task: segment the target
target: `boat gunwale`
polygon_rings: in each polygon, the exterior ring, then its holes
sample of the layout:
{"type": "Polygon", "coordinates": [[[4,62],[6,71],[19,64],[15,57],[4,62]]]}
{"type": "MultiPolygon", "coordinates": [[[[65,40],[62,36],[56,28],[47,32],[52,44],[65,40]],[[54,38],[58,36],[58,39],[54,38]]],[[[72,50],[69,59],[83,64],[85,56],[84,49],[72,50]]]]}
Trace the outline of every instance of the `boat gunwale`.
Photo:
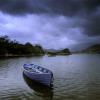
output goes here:
{"type": "Polygon", "coordinates": [[[24,70],[30,73],[39,74],[52,74],[50,73],[46,73],[40,72],[42,73],[37,72],[33,71],[35,72],[31,71],[29,71],[25,69],[24,70]]]}
{"type": "MultiPolygon", "coordinates": [[[[23,67],[24,70],[30,73],[41,74],[53,74],[51,70],[50,72],[50,70],[40,66],[36,65],[34,66],[39,66],[37,67],[47,70],[48,72],[39,71],[39,72],[34,71],[30,71],[26,69],[25,68],[26,64],[24,64],[23,67]]],[[[35,64],[29,64],[31,66],[35,64]]],[[[35,67],[34,68],[35,70],[35,67]]],[[[36,69],[37,69],[37,68],[36,67],[36,69]]]]}

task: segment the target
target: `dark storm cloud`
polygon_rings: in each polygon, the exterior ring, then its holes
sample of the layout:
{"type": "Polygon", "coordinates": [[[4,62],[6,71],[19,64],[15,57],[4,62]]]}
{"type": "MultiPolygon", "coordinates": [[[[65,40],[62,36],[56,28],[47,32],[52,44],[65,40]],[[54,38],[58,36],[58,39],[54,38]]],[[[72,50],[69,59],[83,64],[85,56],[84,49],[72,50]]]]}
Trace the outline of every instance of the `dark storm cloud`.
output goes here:
{"type": "Polygon", "coordinates": [[[84,33],[88,34],[90,36],[100,35],[100,7],[98,8],[91,14],[87,16],[86,21],[86,22],[83,27],[85,28],[84,33]]]}
{"type": "Polygon", "coordinates": [[[12,14],[21,14],[32,13],[36,13],[45,12],[46,10],[45,3],[40,1],[44,1],[42,0],[0,0],[0,9],[4,12],[12,14]]]}
{"type": "Polygon", "coordinates": [[[71,45],[80,44],[78,43],[83,44],[100,43],[100,30],[99,25],[100,27],[100,0],[0,0],[0,35],[5,35],[5,34],[11,37],[12,38],[24,43],[27,41],[31,42],[34,44],[40,44],[46,48],[51,48],[51,47],[55,48],[59,48],[70,47],[71,45]],[[48,41],[50,41],[49,45],[48,42],[48,41]]]}
{"type": "Polygon", "coordinates": [[[7,13],[12,14],[19,14],[17,15],[24,14],[32,13],[39,14],[44,13],[56,15],[62,15],[67,16],[74,17],[74,16],[80,19],[82,20],[77,20],[77,23],[81,26],[76,26],[78,27],[82,27],[84,31],[84,34],[87,34],[89,36],[95,36],[100,35],[100,27],[99,29],[100,23],[100,0],[0,0],[0,10],[7,13]],[[79,24],[80,22],[81,24],[81,25],[79,24]],[[82,21],[85,20],[84,22],[82,21]]]}
{"type": "Polygon", "coordinates": [[[57,14],[58,12],[58,14],[71,15],[77,15],[75,14],[82,12],[82,14],[85,10],[85,13],[93,12],[93,10],[95,10],[99,5],[100,7],[100,0],[0,0],[0,9],[3,11],[10,13],[18,14],[21,13],[31,13],[29,12],[37,13],[41,12],[44,13],[42,12],[46,13],[45,12],[57,14]]]}

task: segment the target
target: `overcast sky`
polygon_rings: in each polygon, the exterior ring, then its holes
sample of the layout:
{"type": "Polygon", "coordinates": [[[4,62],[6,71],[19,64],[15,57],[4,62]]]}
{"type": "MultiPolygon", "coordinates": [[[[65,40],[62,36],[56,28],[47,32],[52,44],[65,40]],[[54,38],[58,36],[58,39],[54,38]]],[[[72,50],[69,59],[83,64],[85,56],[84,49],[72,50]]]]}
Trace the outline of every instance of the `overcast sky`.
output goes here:
{"type": "Polygon", "coordinates": [[[8,35],[11,39],[15,39],[23,43],[28,42],[30,42],[34,44],[40,44],[45,48],[52,48],[56,49],[68,47],[71,47],[78,44],[86,44],[84,45],[91,44],[100,43],[100,0],[0,0],[0,35],[8,35]]]}

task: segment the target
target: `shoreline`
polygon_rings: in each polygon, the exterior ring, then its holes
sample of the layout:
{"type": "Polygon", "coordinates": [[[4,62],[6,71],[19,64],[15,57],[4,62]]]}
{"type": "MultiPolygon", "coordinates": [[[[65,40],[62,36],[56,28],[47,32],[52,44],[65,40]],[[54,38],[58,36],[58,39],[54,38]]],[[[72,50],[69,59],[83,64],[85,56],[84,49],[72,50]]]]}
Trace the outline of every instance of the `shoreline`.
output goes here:
{"type": "Polygon", "coordinates": [[[8,54],[6,55],[0,55],[0,58],[7,58],[12,57],[10,58],[15,57],[35,57],[36,55],[36,57],[40,56],[44,56],[44,54],[34,55],[29,54],[31,55],[16,55],[8,54]]]}

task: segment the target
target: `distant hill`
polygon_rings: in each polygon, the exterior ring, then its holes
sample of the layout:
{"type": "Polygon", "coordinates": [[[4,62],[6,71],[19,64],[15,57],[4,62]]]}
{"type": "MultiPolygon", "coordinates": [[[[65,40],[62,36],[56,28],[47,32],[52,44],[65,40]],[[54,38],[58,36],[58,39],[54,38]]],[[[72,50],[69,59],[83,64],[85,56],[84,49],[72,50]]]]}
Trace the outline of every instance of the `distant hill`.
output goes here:
{"type": "Polygon", "coordinates": [[[44,49],[45,52],[58,52],[60,50],[56,49],[44,49]]]}
{"type": "Polygon", "coordinates": [[[48,55],[54,56],[55,55],[70,55],[71,53],[69,49],[67,48],[59,50],[50,49],[45,51],[48,55]]]}
{"type": "Polygon", "coordinates": [[[96,44],[94,45],[93,45],[89,47],[88,48],[81,51],[81,52],[86,53],[100,53],[100,44],[96,44]]]}

